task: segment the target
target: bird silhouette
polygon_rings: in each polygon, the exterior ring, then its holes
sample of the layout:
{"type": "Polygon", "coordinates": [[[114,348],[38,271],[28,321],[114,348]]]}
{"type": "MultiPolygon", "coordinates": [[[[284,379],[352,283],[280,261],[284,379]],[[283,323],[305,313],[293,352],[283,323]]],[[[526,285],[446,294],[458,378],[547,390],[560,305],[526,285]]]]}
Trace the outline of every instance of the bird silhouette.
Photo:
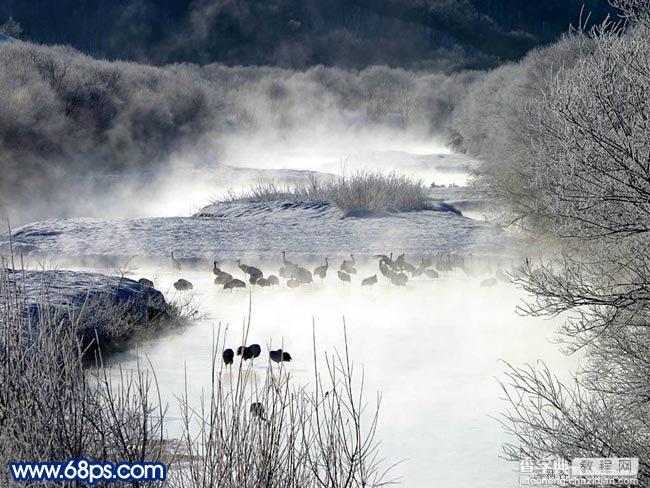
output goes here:
{"type": "Polygon", "coordinates": [[[327,277],[326,276],[328,270],[329,264],[327,256],[325,259],[325,265],[319,266],[315,268],[313,274],[323,280],[327,277]]]}
{"type": "Polygon", "coordinates": [[[214,281],[215,284],[219,285],[223,285],[227,283],[233,279],[233,277],[231,274],[221,271],[216,277],[214,281]]]}
{"type": "Polygon", "coordinates": [[[185,291],[193,289],[193,287],[192,283],[187,280],[183,279],[178,279],[173,285],[175,289],[181,291],[185,291]]]}
{"type": "Polygon", "coordinates": [[[222,355],[224,363],[227,365],[229,365],[233,364],[234,358],[234,351],[229,348],[224,350],[222,355]]]}
{"type": "Polygon", "coordinates": [[[286,362],[290,362],[292,359],[291,355],[287,352],[285,352],[281,349],[279,349],[274,351],[270,351],[269,355],[271,360],[277,363],[286,362]]]}
{"type": "Polygon", "coordinates": [[[244,264],[238,259],[236,262],[237,262],[238,266],[243,272],[251,277],[255,277],[255,279],[259,279],[259,278],[263,277],[263,272],[258,268],[244,264]]]}
{"type": "Polygon", "coordinates": [[[270,287],[271,285],[270,280],[267,278],[258,278],[255,284],[258,286],[263,287],[270,287]]]}
{"type": "Polygon", "coordinates": [[[379,268],[382,275],[390,280],[395,274],[395,272],[390,268],[385,259],[381,259],[379,262],[379,268]]]}
{"type": "Polygon", "coordinates": [[[255,402],[250,405],[250,412],[253,417],[256,417],[261,419],[262,420],[266,420],[265,415],[265,409],[262,403],[258,402],[255,402]]]}
{"type": "Polygon", "coordinates": [[[243,281],[236,278],[231,279],[231,280],[224,284],[223,288],[224,290],[229,289],[242,288],[246,288],[246,284],[243,281]]]}
{"type": "Polygon", "coordinates": [[[353,254],[350,254],[351,258],[351,260],[345,260],[341,263],[340,268],[340,270],[345,272],[349,274],[356,274],[357,272],[356,268],[355,267],[356,261],[353,254]]]}
{"type": "Polygon", "coordinates": [[[260,356],[261,352],[261,348],[259,344],[253,344],[247,347],[249,348],[249,349],[253,355],[253,358],[256,358],[260,356]]]}
{"type": "Polygon", "coordinates": [[[269,275],[268,278],[267,278],[271,286],[272,285],[279,285],[280,282],[278,277],[274,275],[269,275]]]}
{"type": "Polygon", "coordinates": [[[348,282],[351,283],[351,279],[350,275],[343,271],[338,271],[337,273],[340,280],[344,282],[348,282]]]}
{"type": "Polygon", "coordinates": [[[382,261],[383,262],[385,266],[392,270],[395,270],[396,265],[394,260],[393,259],[393,254],[391,251],[390,256],[389,256],[382,254],[375,255],[372,257],[377,258],[380,260],[380,265],[382,261]]]}
{"type": "Polygon", "coordinates": [[[215,261],[213,263],[213,274],[218,276],[221,272],[220,268],[218,267],[218,263],[219,262],[215,261]]]}
{"type": "Polygon", "coordinates": [[[292,289],[299,288],[301,285],[300,281],[292,277],[292,278],[287,281],[287,286],[292,289]]]}
{"type": "Polygon", "coordinates": [[[373,285],[377,283],[377,276],[375,273],[375,275],[368,277],[362,280],[361,285],[362,286],[368,286],[372,287],[373,285]]]}
{"type": "Polygon", "coordinates": [[[313,279],[312,274],[310,271],[305,268],[301,267],[298,267],[296,273],[295,278],[302,284],[309,284],[313,283],[313,279]]]}
{"type": "MultiPolygon", "coordinates": [[[[282,251],[284,272],[287,276],[285,277],[288,277],[292,275],[295,275],[297,271],[298,265],[287,260],[286,257],[286,251],[282,251]]],[[[279,274],[282,276],[282,273],[279,274]]]]}
{"type": "Polygon", "coordinates": [[[242,356],[243,360],[247,360],[251,359],[255,356],[254,355],[253,351],[251,351],[250,347],[243,346],[239,346],[237,349],[237,355],[242,356]]]}

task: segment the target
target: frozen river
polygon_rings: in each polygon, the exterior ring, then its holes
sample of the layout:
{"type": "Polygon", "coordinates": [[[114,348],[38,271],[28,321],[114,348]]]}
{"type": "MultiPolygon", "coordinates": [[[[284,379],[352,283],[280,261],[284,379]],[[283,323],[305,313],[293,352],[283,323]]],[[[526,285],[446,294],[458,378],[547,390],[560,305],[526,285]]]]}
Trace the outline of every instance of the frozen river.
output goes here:
{"type": "MultiPolygon", "coordinates": [[[[130,368],[146,356],[155,367],[165,401],[170,402],[170,435],[174,435],[175,395],[182,393],[186,370],[190,398],[198,398],[209,385],[213,335],[219,326],[228,328],[228,344],[236,349],[251,298],[252,318],[248,342],[262,344],[264,352],[255,367],[262,373],[266,367],[266,349],[283,346],[295,358],[287,367],[299,383],[309,384],[313,377],[312,350],[312,319],[315,323],[319,351],[343,347],[343,317],[355,363],[364,365],[369,400],[377,390],[383,394],[379,433],[382,455],[390,463],[405,460],[393,472],[406,487],[511,488],[518,486],[517,467],[500,459],[500,445],[505,439],[495,419],[504,408],[497,379],[504,371],[500,358],[516,365],[543,359],[555,370],[568,372],[576,361],[560,354],[556,345],[548,342],[559,322],[519,317],[513,312],[523,295],[511,285],[503,282],[483,288],[480,281],[493,276],[498,265],[508,266],[518,240],[488,223],[458,215],[445,206],[428,211],[367,217],[347,216],[328,206],[287,206],[275,205],[231,204],[217,208],[212,217],[191,216],[191,212],[163,212],[158,216],[136,214],[131,218],[104,218],[93,213],[92,218],[57,219],[28,224],[13,231],[15,242],[44,262],[76,269],[114,273],[127,271],[132,278],[149,277],[168,299],[190,300],[203,316],[179,334],[169,335],[112,358],[114,362],[130,368]],[[239,273],[234,261],[237,257],[268,272],[277,273],[282,249],[288,251],[290,257],[311,269],[328,255],[332,260],[328,279],[294,291],[284,286],[227,293],[212,284],[211,259],[219,259],[226,272],[239,273]],[[371,290],[359,286],[360,279],[378,272],[372,253],[404,253],[417,264],[421,257],[443,252],[480,257],[491,266],[471,276],[458,270],[435,279],[412,279],[404,289],[381,282],[371,290]],[[340,282],[335,274],[341,259],[355,252],[360,269],[350,285],[340,282]],[[181,276],[194,284],[192,292],[178,293],[171,284],[181,276]],[[171,271],[169,254],[174,249],[184,265],[182,272],[171,271]]],[[[394,169],[406,168],[415,174],[452,183],[463,183],[467,162],[455,155],[391,155],[394,169]]],[[[435,189],[431,194],[439,203],[462,204],[472,199],[463,189],[435,189]]],[[[378,166],[387,158],[374,155],[378,166]]]]}

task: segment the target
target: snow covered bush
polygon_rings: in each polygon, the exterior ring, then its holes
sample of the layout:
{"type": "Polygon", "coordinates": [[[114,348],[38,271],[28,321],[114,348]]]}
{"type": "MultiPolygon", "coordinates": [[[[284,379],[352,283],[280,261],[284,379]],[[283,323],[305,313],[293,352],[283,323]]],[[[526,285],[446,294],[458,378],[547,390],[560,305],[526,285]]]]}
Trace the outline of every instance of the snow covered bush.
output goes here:
{"type": "Polygon", "coordinates": [[[344,211],[414,211],[427,209],[431,204],[427,189],[420,180],[393,172],[383,173],[364,170],[343,173],[336,177],[310,177],[307,181],[284,185],[273,182],[262,182],[255,185],[244,195],[230,194],[229,201],[267,202],[276,201],[309,202],[320,201],[332,203],[344,211]]]}
{"type": "MultiPolygon", "coordinates": [[[[454,109],[449,131],[452,144],[456,149],[478,157],[482,163],[475,173],[477,183],[489,193],[490,198],[500,200],[511,209],[517,208],[515,214],[499,215],[509,224],[509,219],[516,220],[524,215],[533,220],[536,206],[535,192],[530,183],[532,177],[531,160],[533,156],[531,150],[532,127],[528,123],[532,100],[540,95],[551,83],[556,73],[565,68],[573,66],[580,54],[575,37],[567,37],[552,45],[531,51],[521,62],[504,65],[485,74],[469,87],[467,96],[461,100],[454,109]]],[[[589,43],[585,41],[581,47],[587,50],[589,43]]]]}

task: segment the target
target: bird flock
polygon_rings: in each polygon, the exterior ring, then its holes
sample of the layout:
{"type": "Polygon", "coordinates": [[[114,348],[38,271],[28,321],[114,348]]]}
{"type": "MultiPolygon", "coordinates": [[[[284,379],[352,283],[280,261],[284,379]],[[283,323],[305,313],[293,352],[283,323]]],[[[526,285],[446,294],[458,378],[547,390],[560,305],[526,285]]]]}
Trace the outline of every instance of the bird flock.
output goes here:
{"type": "MultiPolygon", "coordinates": [[[[464,256],[441,252],[432,257],[423,257],[417,265],[408,261],[403,253],[394,258],[392,254],[378,254],[371,257],[376,260],[379,272],[361,279],[360,286],[371,288],[379,282],[378,275],[389,284],[399,287],[406,287],[410,280],[424,277],[434,280],[457,269],[462,270],[467,276],[474,277],[483,275],[487,271],[492,275],[480,282],[481,287],[491,287],[500,282],[511,282],[509,275],[501,269],[500,260],[496,264],[496,272],[493,262],[488,258],[469,255],[464,256]]],[[[233,290],[249,286],[264,287],[280,286],[283,279],[288,288],[298,288],[312,284],[315,278],[322,282],[330,276],[330,257],[324,257],[324,264],[317,266],[311,271],[305,267],[288,259],[285,251],[282,251],[282,264],[276,274],[265,274],[260,268],[246,264],[239,259],[235,261],[239,270],[243,275],[241,279],[226,271],[222,270],[218,261],[213,261],[214,284],[226,290],[233,290]]],[[[240,357],[242,362],[253,360],[261,355],[262,350],[259,344],[241,345],[235,349],[227,348],[221,353],[225,366],[232,366],[236,357],[240,357]]],[[[357,281],[357,262],[354,254],[350,254],[350,259],[344,259],[336,270],[336,276],[340,282],[350,284],[357,281]]],[[[280,364],[292,361],[292,356],[282,349],[269,350],[268,356],[270,361],[280,364]]],[[[264,404],[255,402],[250,405],[250,415],[261,420],[266,420],[264,404]]],[[[185,291],[194,289],[192,283],[185,279],[180,278],[173,285],[176,290],[185,291]]],[[[182,264],[171,251],[171,267],[176,272],[181,272],[183,268],[182,264]]],[[[142,277],[138,282],[144,287],[153,288],[154,282],[142,277]]]]}
{"type": "MultiPolygon", "coordinates": [[[[255,359],[261,355],[261,348],[259,344],[252,344],[248,346],[239,346],[236,350],[236,355],[241,357],[243,361],[255,359]]],[[[269,350],[269,358],[276,363],[289,362],[293,359],[288,352],[278,349],[278,350],[269,350]]],[[[228,348],[223,351],[222,357],[224,364],[228,366],[234,364],[235,352],[232,348],[228,348]]]]}
{"type": "MultiPolygon", "coordinates": [[[[283,279],[288,288],[293,289],[313,284],[315,278],[322,282],[326,280],[330,271],[330,258],[324,257],[324,264],[317,266],[312,271],[301,265],[287,259],[286,251],[282,251],[282,264],[276,274],[266,274],[259,268],[236,260],[237,267],[243,275],[241,279],[228,272],[221,269],[218,261],[213,261],[214,284],[222,287],[223,290],[232,290],[254,286],[262,288],[280,286],[283,279]]],[[[468,276],[474,276],[477,272],[477,263],[482,258],[457,255],[450,253],[439,253],[432,257],[422,257],[417,265],[407,261],[404,252],[395,258],[391,255],[379,254],[372,256],[377,260],[379,274],[386,282],[398,287],[405,287],[411,279],[424,277],[434,280],[457,269],[463,270],[468,276]]],[[[350,254],[350,259],[344,259],[336,271],[336,276],[340,282],[351,284],[356,281],[357,269],[357,262],[354,254],[350,254]]],[[[482,287],[493,287],[499,282],[509,282],[510,278],[498,264],[495,274],[480,282],[482,287]]],[[[379,282],[378,273],[360,279],[360,287],[372,287],[379,282]]],[[[193,283],[181,278],[174,283],[174,288],[179,291],[193,290],[193,283]]],[[[182,269],[182,264],[171,252],[171,267],[179,273],[182,269]]],[[[139,281],[144,286],[153,287],[153,282],[144,278],[139,281]]]]}

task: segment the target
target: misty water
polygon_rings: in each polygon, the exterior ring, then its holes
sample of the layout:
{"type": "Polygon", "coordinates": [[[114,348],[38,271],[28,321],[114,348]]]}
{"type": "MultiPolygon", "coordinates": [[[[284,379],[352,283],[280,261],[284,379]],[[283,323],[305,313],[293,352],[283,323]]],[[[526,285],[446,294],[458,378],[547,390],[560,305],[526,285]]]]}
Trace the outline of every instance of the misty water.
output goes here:
{"type": "MultiPolygon", "coordinates": [[[[480,219],[480,212],[460,216],[452,212],[418,212],[382,217],[343,219],[338,214],[320,218],[308,213],[267,211],[261,222],[242,207],[219,219],[190,217],[192,212],[224,191],[269,177],[302,178],[305,171],[336,173],[345,159],[346,168],[369,167],[398,170],[422,178],[425,183],[465,185],[471,160],[436,148],[408,145],[355,153],[320,152],[322,148],[293,148],[285,167],[271,155],[256,167],[244,163],[257,155],[253,147],[248,158],[240,147],[238,159],[217,167],[192,165],[192,172],[178,172],[158,186],[144,186],[142,192],[122,191],[116,205],[102,208],[101,200],[110,197],[110,187],[89,206],[88,218],[58,219],[24,225],[14,231],[15,244],[36,247],[51,265],[152,279],[169,300],[182,303],[188,300],[201,316],[184,329],[143,343],[110,359],[111,366],[131,369],[150,361],[157,374],[163,401],[170,405],[168,433],[172,438],[180,432],[176,398],[186,389],[197,406],[202,393],[209,389],[214,339],[218,331],[226,332],[226,345],[235,348],[242,343],[242,326],[252,305],[251,326],[247,343],[261,343],[264,352],[253,367],[262,375],[268,366],[268,349],[282,347],[294,357],[286,366],[298,384],[309,385],[313,378],[312,322],[315,330],[319,362],[325,353],[343,349],[343,320],[347,325],[347,335],[355,364],[365,372],[366,399],[373,405],[376,391],[382,395],[378,436],[385,465],[403,461],[390,473],[408,487],[444,486],[505,488],[518,486],[518,465],[500,459],[500,444],[507,440],[495,418],[505,409],[498,381],[505,369],[500,360],[519,365],[541,359],[557,371],[568,372],[575,367],[575,359],[564,356],[550,340],[560,321],[525,318],[514,313],[524,296],[513,285],[500,281],[493,287],[480,286],[500,266],[507,270],[515,260],[517,239],[480,219]],[[470,275],[457,270],[433,280],[425,277],[410,280],[406,288],[395,287],[381,280],[371,289],[359,287],[361,278],[379,273],[372,253],[405,252],[417,265],[420,257],[442,252],[481,256],[483,265],[470,275]],[[247,263],[277,274],[285,248],[292,259],[311,269],[329,255],[331,264],[327,279],[293,291],[285,286],[225,292],[213,284],[211,259],[220,259],[221,268],[243,279],[234,259],[245,258],[247,263]],[[336,274],[340,261],[353,251],[358,253],[359,271],[350,284],[340,282],[336,274]],[[180,277],[194,284],[192,292],[177,292],[172,285],[180,277]],[[183,263],[183,271],[172,271],[168,254],[172,248],[183,263]],[[147,202],[145,206],[135,205],[139,198],[147,202]]],[[[467,204],[468,194],[461,188],[447,187],[433,189],[431,194],[442,201],[467,204]]]]}
{"type": "MultiPolygon", "coordinates": [[[[438,280],[413,280],[403,289],[381,282],[371,290],[360,288],[358,278],[350,285],[342,284],[331,270],[326,282],[296,290],[285,287],[252,290],[251,326],[247,343],[261,343],[264,352],[256,361],[255,368],[262,376],[268,365],[267,349],[282,347],[291,353],[293,361],[285,366],[299,383],[307,385],[313,381],[312,346],[312,319],[314,323],[320,362],[324,352],[343,349],[343,322],[345,318],[349,343],[356,365],[364,368],[368,403],[373,406],[376,391],[382,392],[379,434],[382,455],[390,462],[404,461],[391,474],[401,477],[404,486],[415,487],[438,486],[471,487],[481,480],[480,486],[499,488],[518,486],[518,466],[499,459],[500,443],[506,439],[495,419],[504,408],[497,380],[504,368],[499,359],[518,365],[541,358],[551,366],[566,371],[573,366],[572,361],[559,353],[556,345],[548,342],[557,322],[520,318],[512,312],[523,296],[511,285],[501,284],[491,288],[481,288],[479,279],[455,273],[438,280]]],[[[202,393],[209,391],[213,347],[219,324],[226,330],[226,345],[234,348],[242,343],[242,324],[248,315],[249,293],[223,291],[215,286],[209,268],[175,273],[164,266],[139,269],[138,274],[152,276],[168,297],[187,299],[187,294],[174,291],[172,284],[180,275],[194,283],[193,298],[206,316],[181,333],[143,344],[139,348],[112,359],[128,368],[151,361],[160,380],[163,396],[172,406],[176,405],[175,396],[184,392],[186,375],[189,396],[197,408],[202,393]]],[[[366,268],[360,270],[361,277],[377,272],[366,268]]],[[[174,419],[168,427],[174,432],[174,419]]]]}

